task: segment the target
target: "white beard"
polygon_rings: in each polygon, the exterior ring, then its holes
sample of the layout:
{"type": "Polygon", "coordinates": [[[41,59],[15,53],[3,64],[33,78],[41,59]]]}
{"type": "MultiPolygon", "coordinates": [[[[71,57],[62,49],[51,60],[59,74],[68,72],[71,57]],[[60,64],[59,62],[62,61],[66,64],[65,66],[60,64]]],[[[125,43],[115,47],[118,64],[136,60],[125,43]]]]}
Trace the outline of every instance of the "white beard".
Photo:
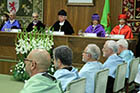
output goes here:
{"type": "Polygon", "coordinates": [[[86,59],[82,58],[82,61],[86,63],[88,61],[86,59]]]}

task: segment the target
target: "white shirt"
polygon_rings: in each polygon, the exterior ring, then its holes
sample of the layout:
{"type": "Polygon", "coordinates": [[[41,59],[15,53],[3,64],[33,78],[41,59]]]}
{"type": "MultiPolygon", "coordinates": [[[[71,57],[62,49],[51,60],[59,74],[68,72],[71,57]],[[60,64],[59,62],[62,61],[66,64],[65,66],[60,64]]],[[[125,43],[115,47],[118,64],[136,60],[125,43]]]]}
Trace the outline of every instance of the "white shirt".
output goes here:
{"type": "Polygon", "coordinates": [[[14,19],[12,20],[10,20],[10,24],[14,24],[12,23],[16,20],[14,19]]]}
{"type": "Polygon", "coordinates": [[[124,26],[124,23],[122,26],[121,23],[119,26],[121,30],[124,26]]]}
{"type": "Polygon", "coordinates": [[[60,21],[59,25],[62,26],[64,25],[65,21],[61,22],[60,21]]]}

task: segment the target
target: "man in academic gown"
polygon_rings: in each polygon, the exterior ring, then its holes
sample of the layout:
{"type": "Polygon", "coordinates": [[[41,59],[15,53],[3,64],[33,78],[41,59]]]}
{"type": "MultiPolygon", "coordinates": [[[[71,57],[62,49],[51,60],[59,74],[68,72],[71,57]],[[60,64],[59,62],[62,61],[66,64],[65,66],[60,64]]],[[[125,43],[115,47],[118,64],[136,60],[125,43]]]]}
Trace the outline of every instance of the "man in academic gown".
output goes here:
{"type": "Polygon", "coordinates": [[[120,24],[114,27],[112,31],[111,32],[112,36],[113,34],[124,35],[125,37],[125,39],[129,39],[133,38],[133,34],[131,29],[127,24],[126,26],[126,22],[127,16],[124,14],[120,14],[119,17],[119,22],[120,24]]]}
{"type": "Polygon", "coordinates": [[[134,53],[130,50],[128,50],[128,43],[125,39],[121,39],[117,41],[118,46],[119,44],[118,52],[119,56],[127,63],[127,67],[126,78],[130,77],[129,76],[129,69],[131,61],[134,59],[134,53]]]}
{"type": "Polygon", "coordinates": [[[3,26],[1,30],[2,31],[10,31],[12,29],[20,29],[21,28],[20,25],[19,21],[15,19],[16,17],[16,13],[14,12],[10,12],[9,17],[10,18],[3,26]]]}
{"type": "Polygon", "coordinates": [[[86,78],[86,92],[84,93],[94,93],[94,85],[96,74],[99,70],[103,69],[103,68],[102,64],[98,61],[100,57],[101,53],[100,49],[97,45],[93,44],[89,44],[85,49],[82,55],[82,61],[86,62],[86,63],[81,69],[79,73],[79,76],[83,78],[86,78]]]}
{"type": "Polygon", "coordinates": [[[65,91],[68,84],[73,80],[79,79],[78,70],[72,66],[72,62],[73,56],[72,50],[67,46],[61,45],[63,46],[60,46],[54,49],[53,52],[54,61],[54,65],[57,70],[54,74],[54,76],[56,79],[61,81],[61,85],[64,92],[65,91]]]}
{"type": "Polygon", "coordinates": [[[38,19],[39,16],[38,13],[34,13],[32,14],[33,20],[30,24],[29,24],[27,28],[26,27],[27,32],[31,32],[34,28],[37,28],[38,31],[42,30],[40,29],[44,30],[45,29],[45,25],[40,21],[38,19]]]}
{"type": "Polygon", "coordinates": [[[25,65],[26,63],[25,69],[30,76],[30,79],[26,81],[23,89],[22,89],[20,93],[62,93],[61,86],[58,85],[60,85],[58,81],[51,75],[46,72],[48,69],[50,65],[51,61],[50,61],[51,59],[49,53],[45,50],[41,49],[37,49],[30,52],[30,53],[25,60],[25,65]]]}
{"type": "Polygon", "coordinates": [[[104,68],[108,68],[109,70],[109,75],[108,80],[106,93],[113,93],[113,87],[115,78],[116,70],[118,65],[123,63],[124,61],[122,58],[117,55],[118,50],[118,46],[116,42],[113,40],[109,40],[107,41],[106,41],[104,45],[102,50],[103,52],[103,56],[107,58],[108,59],[104,62],[103,67],[104,68]]]}
{"type": "Polygon", "coordinates": [[[65,35],[72,35],[74,32],[73,28],[70,23],[66,20],[67,18],[67,14],[65,10],[60,10],[58,13],[58,21],[56,21],[56,22],[51,28],[51,30],[62,32],[64,32],[65,35]]]}
{"type": "Polygon", "coordinates": [[[88,27],[85,31],[85,33],[96,33],[98,37],[105,37],[105,31],[102,25],[98,23],[100,22],[99,21],[100,19],[98,14],[93,14],[92,17],[92,24],[89,26],[88,27]]]}

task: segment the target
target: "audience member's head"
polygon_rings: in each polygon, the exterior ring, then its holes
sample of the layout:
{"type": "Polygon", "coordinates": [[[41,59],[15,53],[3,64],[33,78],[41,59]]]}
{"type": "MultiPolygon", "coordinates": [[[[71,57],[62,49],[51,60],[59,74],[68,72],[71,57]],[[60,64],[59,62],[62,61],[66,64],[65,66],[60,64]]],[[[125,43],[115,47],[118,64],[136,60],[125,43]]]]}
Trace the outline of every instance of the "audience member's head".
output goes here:
{"type": "Polygon", "coordinates": [[[58,20],[61,22],[65,21],[67,18],[67,14],[65,10],[60,10],[58,13],[58,20]]]}
{"type": "Polygon", "coordinates": [[[10,18],[10,20],[14,20],[16,17],[16,13],[14,12],[10,12],[9,16],[10,18]]]}
{"type": "Polygon", "coordinates": [[[32,14],[33,20],[38,20],[39,15],[37,15],[39,14],[35,12],[32,14]]]}
{"type": "Polygon", "coordinates": [[[119,46],[118,50],[118,54],[119,54],[123,51],[128,49],[128,44],[127,40],[123,39],[121,39],[117,41],[117,43],[119,46]]]}
{"type": "Polygon", "coordinates": [[[61,46],[60,46],[56,48],[53,50],[54,64],[56,69],[60,69],[66,67],[68,67],[72,65],[73,54],[72,50],[67,46],[63,45],[61,46]]]}
{"type": "Polygon", "coordinates": [[[96,13],[92,15],[92,25],[96,25],[100,23],[99,22],[100,18],[98,14],[96,14],[96,13]]]}
{"type": "Polygon", "coordinates": [[[27,57],[24,62],[25,62],[26,65],[25,68],[27,72],[30,76],[32,76],[38,73],[45,72],[47,71],[50,65],[51,61],[49,60],[51,60],[50,55],[46,50],[40,49],[36,49],[32,51],[31,51],[27,57]]]}
{"type": "Polygon", "coordinates": [[[110,56],[113,54],[117,53],[118,51],[118,44],[113,40],[109,40],[107,41],[106,41],[104,45],[102,50],[103,52],[103,56],[108,58],[110,56]]]}
{"type": "Polygon", "coordinates": [[[95,44],[89,44],[85,49],[82,55],[83,57],[82,56],[82,61],[86,62],[90,62],[99,60],[101,53],[100,48],[95,44]]]}

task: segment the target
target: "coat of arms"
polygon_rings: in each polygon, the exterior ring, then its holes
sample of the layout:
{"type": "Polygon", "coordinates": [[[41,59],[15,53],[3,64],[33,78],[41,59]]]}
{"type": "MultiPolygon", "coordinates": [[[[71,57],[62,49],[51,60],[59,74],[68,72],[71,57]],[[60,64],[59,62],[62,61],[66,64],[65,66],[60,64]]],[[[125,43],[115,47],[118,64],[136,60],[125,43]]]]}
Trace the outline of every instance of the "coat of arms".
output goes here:
{"type": "Polygon", "coordinates": [[[19,0],[7,0],[7,8],[9,12],[17,12],[19,9],[19,0]]]}

